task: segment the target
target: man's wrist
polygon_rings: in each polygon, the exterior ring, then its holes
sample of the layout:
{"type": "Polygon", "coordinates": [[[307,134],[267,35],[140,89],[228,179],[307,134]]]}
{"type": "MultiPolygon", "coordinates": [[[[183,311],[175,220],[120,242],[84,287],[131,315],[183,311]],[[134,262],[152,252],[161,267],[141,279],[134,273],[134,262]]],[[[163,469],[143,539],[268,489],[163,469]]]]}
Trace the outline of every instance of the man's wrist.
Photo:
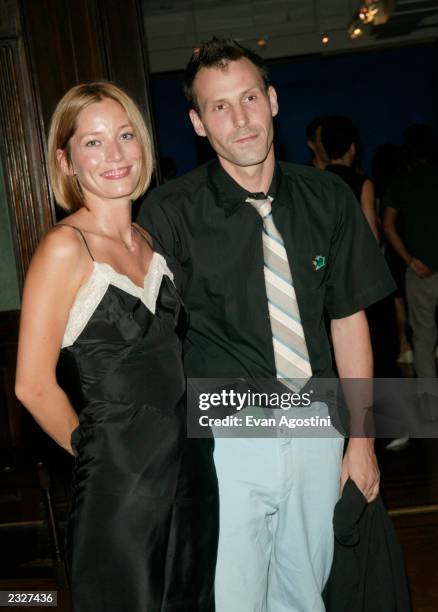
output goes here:
{"type": "Polygon", "coordinates": [[[357,447],[363,447],[374,448],[375,438],[363,437],[352,437],[350,438],[349,439],[348,446],[359,448],[357,447]]]}

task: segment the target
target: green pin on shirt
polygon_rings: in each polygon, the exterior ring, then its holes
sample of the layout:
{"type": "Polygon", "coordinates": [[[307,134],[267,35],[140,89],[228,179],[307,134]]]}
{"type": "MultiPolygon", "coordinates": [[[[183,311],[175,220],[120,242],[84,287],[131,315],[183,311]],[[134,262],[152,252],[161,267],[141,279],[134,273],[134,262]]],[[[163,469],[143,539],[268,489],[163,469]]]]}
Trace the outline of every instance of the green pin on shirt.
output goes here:
{"type": "Polygon", "coordinates": [[[312,261],[315,271],[317,271],[325,266],[326,262],[326,260],[324,256],[322,255],[316,255],[312,261]]]}

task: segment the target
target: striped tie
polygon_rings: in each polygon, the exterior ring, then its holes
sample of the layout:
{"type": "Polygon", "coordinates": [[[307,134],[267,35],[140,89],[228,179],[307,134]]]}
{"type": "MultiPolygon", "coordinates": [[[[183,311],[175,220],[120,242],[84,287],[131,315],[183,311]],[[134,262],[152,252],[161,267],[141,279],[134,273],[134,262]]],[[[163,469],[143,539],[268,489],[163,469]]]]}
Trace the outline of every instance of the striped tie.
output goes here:
{"type": "Polygon", "coordinates": [[[282,238],[274,223],[271,210],[272,197],[267,198],[257,199],[248,197],[246,201],[254,207],[263,219],[263,234],[264,274],[272,334],[277,378],[288,379],[288,386],[298,392],[312,375],[307,347],[286,251],[282,238]]]}

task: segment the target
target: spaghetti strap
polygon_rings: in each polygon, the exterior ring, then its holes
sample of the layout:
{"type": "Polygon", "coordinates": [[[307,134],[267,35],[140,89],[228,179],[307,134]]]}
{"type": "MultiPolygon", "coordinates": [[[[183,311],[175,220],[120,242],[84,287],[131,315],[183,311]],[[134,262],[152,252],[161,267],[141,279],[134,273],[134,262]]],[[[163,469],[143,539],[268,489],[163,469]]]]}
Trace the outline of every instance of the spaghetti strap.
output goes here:
{"type": "Polygon", "coordinates": [[[78,232],[79,232],[90,256],[94,263],[95,260],[92,253],[90,249],[83,233],[78,227],[68,224],[57,223],[58,226],[63,226],[70,227],[78,232]]]}
{"type": "Polygon", "coordinates": [[[132,223],[132,227],[136,230],[139,235],[145,240],[152,250],[154,250],[153,244],[151,243],[146,234],[137,227],[136,224],[132,223]]]}

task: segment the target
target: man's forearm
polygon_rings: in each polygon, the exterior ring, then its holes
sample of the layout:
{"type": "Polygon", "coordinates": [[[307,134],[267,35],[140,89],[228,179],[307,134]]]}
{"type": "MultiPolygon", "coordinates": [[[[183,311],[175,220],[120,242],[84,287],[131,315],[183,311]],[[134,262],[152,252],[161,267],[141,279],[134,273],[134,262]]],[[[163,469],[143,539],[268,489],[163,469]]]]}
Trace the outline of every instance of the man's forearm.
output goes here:
{"type": "Polygon", "coordinates": [[[368,325],[364,310],[345,318],[333,320],[331,324],[332,336],[336,363],[344,394],[350,414],[350,440],[364,444],[373,444],[373,438],[367,438],[369,420],[372,416],[371,408],[373,399],[372,383],[373,369],[373,358],[368,325]]]}
{"type": "Polygon", "coordinates": [[[340,485],[342,490],[348,478],[352,479],[369,503],[375,499],[379,492],[380,475],[374,448],[374,439],[370,434],[369,422],[372,418],[372,408],[373,393],[372,386],[373,362],[371,344],[365,312],[361,311],[349,317],[332,321],[332,333],[336,362],[344,393],[350,413],[350,436],[348,446],[343,459],[340,485]]]}

